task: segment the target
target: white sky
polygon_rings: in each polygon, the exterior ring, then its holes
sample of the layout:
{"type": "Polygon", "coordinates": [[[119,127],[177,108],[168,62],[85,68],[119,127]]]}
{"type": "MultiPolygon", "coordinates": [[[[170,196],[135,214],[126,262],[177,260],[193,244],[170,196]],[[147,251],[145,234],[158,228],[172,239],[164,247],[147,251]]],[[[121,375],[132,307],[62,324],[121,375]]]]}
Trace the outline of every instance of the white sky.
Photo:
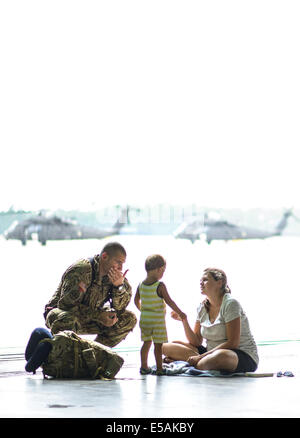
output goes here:
{"type": "Polygon", "coordinates": [[[0,210],[14,206],[25,209],[102,207],[107,205],[166,202],[177,203],[193,203],[218,207],[273,207],[300,206],[298,149],[300,144],[299,118],[300,114],[300,1],[252,0],[248,1],[130,0],[69,0],[2,0],[0,4],[0,145],[1,149],[0,180],[1,187],[0,210]]]}

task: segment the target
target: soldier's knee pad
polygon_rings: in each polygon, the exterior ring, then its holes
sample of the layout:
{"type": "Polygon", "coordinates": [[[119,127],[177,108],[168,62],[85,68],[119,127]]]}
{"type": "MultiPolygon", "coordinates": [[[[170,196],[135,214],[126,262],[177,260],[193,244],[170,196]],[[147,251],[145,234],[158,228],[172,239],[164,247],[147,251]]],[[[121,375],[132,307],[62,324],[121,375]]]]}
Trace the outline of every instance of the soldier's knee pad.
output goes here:
{"type": "Polygon", "coordinates": [[[55,321],[63,311],[59,309],[55,308],[56,309],[53,309],[47,314],[46,319],[46,326],[50,328],[55,321]]]}
{"type": "Polygon", "coordinates": [[[135,326],[137,322],[137,318],[135,314],[132,312],[127,310],[123,312],[119,318],[119,326],[123,327],[127,327],[130,330],[132,330],[135,326]]]}
{"type": "Polygon", "coordinates": [[[70,312],[61,310],[62,309],[52,309],[48,314],[46,320],[46,325],[50,328],[52,333],[55,334],[59,332],[59,331],[70,330],[76,332],[79,330],[79,325],[77,319],[70,312]]]}

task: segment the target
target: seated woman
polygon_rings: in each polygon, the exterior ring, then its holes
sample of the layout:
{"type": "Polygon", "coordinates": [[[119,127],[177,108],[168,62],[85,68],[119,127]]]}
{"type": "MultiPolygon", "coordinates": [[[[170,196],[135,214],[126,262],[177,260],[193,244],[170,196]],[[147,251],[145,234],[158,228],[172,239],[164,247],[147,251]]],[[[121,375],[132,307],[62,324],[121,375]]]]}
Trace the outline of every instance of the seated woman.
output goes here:
{"type": "Polygon", "coordinates": [[[217,370],[229,372],[252,372],[256,370],[259,360],[256,343],[251,333],[247,317],[238,301],[231,297],[231,292],[227,284],[227,277],[223,270],[213,268],[206,268],[200,282],[201,292],[207,298],[199,305],[194,331],[190,326],[187,319],[181,320],[176,312],[172,312],[172,317],[182,322],[188,343],[179,341],[163,344],[163,352],[165,356],[165,362],[176,360],[186,361],[191,365],[200,370],[217,370]],[[201,344],[206,340],[206,348],[201,344]]]}

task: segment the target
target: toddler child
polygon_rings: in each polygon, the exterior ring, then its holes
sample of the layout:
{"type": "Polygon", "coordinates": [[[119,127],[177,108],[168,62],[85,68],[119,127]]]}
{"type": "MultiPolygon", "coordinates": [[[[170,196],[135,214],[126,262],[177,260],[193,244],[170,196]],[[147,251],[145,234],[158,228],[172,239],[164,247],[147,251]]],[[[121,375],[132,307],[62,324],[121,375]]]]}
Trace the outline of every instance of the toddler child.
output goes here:
{"type": "Polygon", "coordinates": [[[140,374],[150,374],[152,369],[148,367],[148,354],[153,340],[154,346],[154,352],[157,370],[156,375],[163,375],[164,373],[162,366],[162,344],[168,341],[165,319],[166,307],[165,303],[169,305],[180,317],[182,320],[186,318],[186,314],[181,311],[176,304],[170,297],[164,283],[160,281],[164,274],[166,267],[166,261],[161,255],[155,254],[148,257],[145,262],[145,267],[147,274],[145,280],[141,282],[137,288],[134,300],[135,305],[141,312],[140,320],[141,338],[143,342],[141,350],[141,363],[140,374]]]}

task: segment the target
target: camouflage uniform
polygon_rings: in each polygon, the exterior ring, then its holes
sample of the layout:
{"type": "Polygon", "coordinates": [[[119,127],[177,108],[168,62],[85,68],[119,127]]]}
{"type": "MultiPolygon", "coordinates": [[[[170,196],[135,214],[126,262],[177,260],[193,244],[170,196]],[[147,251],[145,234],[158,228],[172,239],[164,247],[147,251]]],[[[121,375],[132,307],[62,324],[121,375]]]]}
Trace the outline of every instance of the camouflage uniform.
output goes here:
{"type": "Polygon", "coordinates": [[[70,330],[76,333],[83,334],[97,334],[96,341],[107,346],[112,347],[116,345],[125,338],[130,331],[135,327],[137,320],[135,314],[127,310],[125,310],[129,303],[132,295],[132,289],[126,278],[122,286],[116,287],[111,284],[107,275],[100,278],[99,273],[99,267],[100,255],[95,255],[94,260],[95,265],[94,267],[95,277],[92,283],[92,267],[89,259],[82,259],[70,266],[63,275],[60,283],[55,293],[51,299],[46,305],[44,314],[46,321],[46,325],[51,331],[54,334],[64,330],[70,330]],[[103,307],[108,298],[110,289],[112,292],[112,304],[117,314],[118,320],[116,324],[111,327],[107,327],[102,324],[100,318],[101,312],[106,311],[103,307]],[[84,283],[88,289],[84,293],[80,291],[80,283],[84,283]],[[54,307],[48,314],[47,307],[54,307]]]}
{"type": "Polygon", "coordinates": [[[57,334],[51,339],[44,339],[40,342],[49,342],[52,348],[46,360],[43,362],[42,367],[44,376],[50,376],[58,378],[90,378],[94,379],[103,378],[113,379],[122,366],[125,361],[120,356],[109,348],[90,340],[85,340],[81,338],[72,331],[64,331],[57,334]]]}

